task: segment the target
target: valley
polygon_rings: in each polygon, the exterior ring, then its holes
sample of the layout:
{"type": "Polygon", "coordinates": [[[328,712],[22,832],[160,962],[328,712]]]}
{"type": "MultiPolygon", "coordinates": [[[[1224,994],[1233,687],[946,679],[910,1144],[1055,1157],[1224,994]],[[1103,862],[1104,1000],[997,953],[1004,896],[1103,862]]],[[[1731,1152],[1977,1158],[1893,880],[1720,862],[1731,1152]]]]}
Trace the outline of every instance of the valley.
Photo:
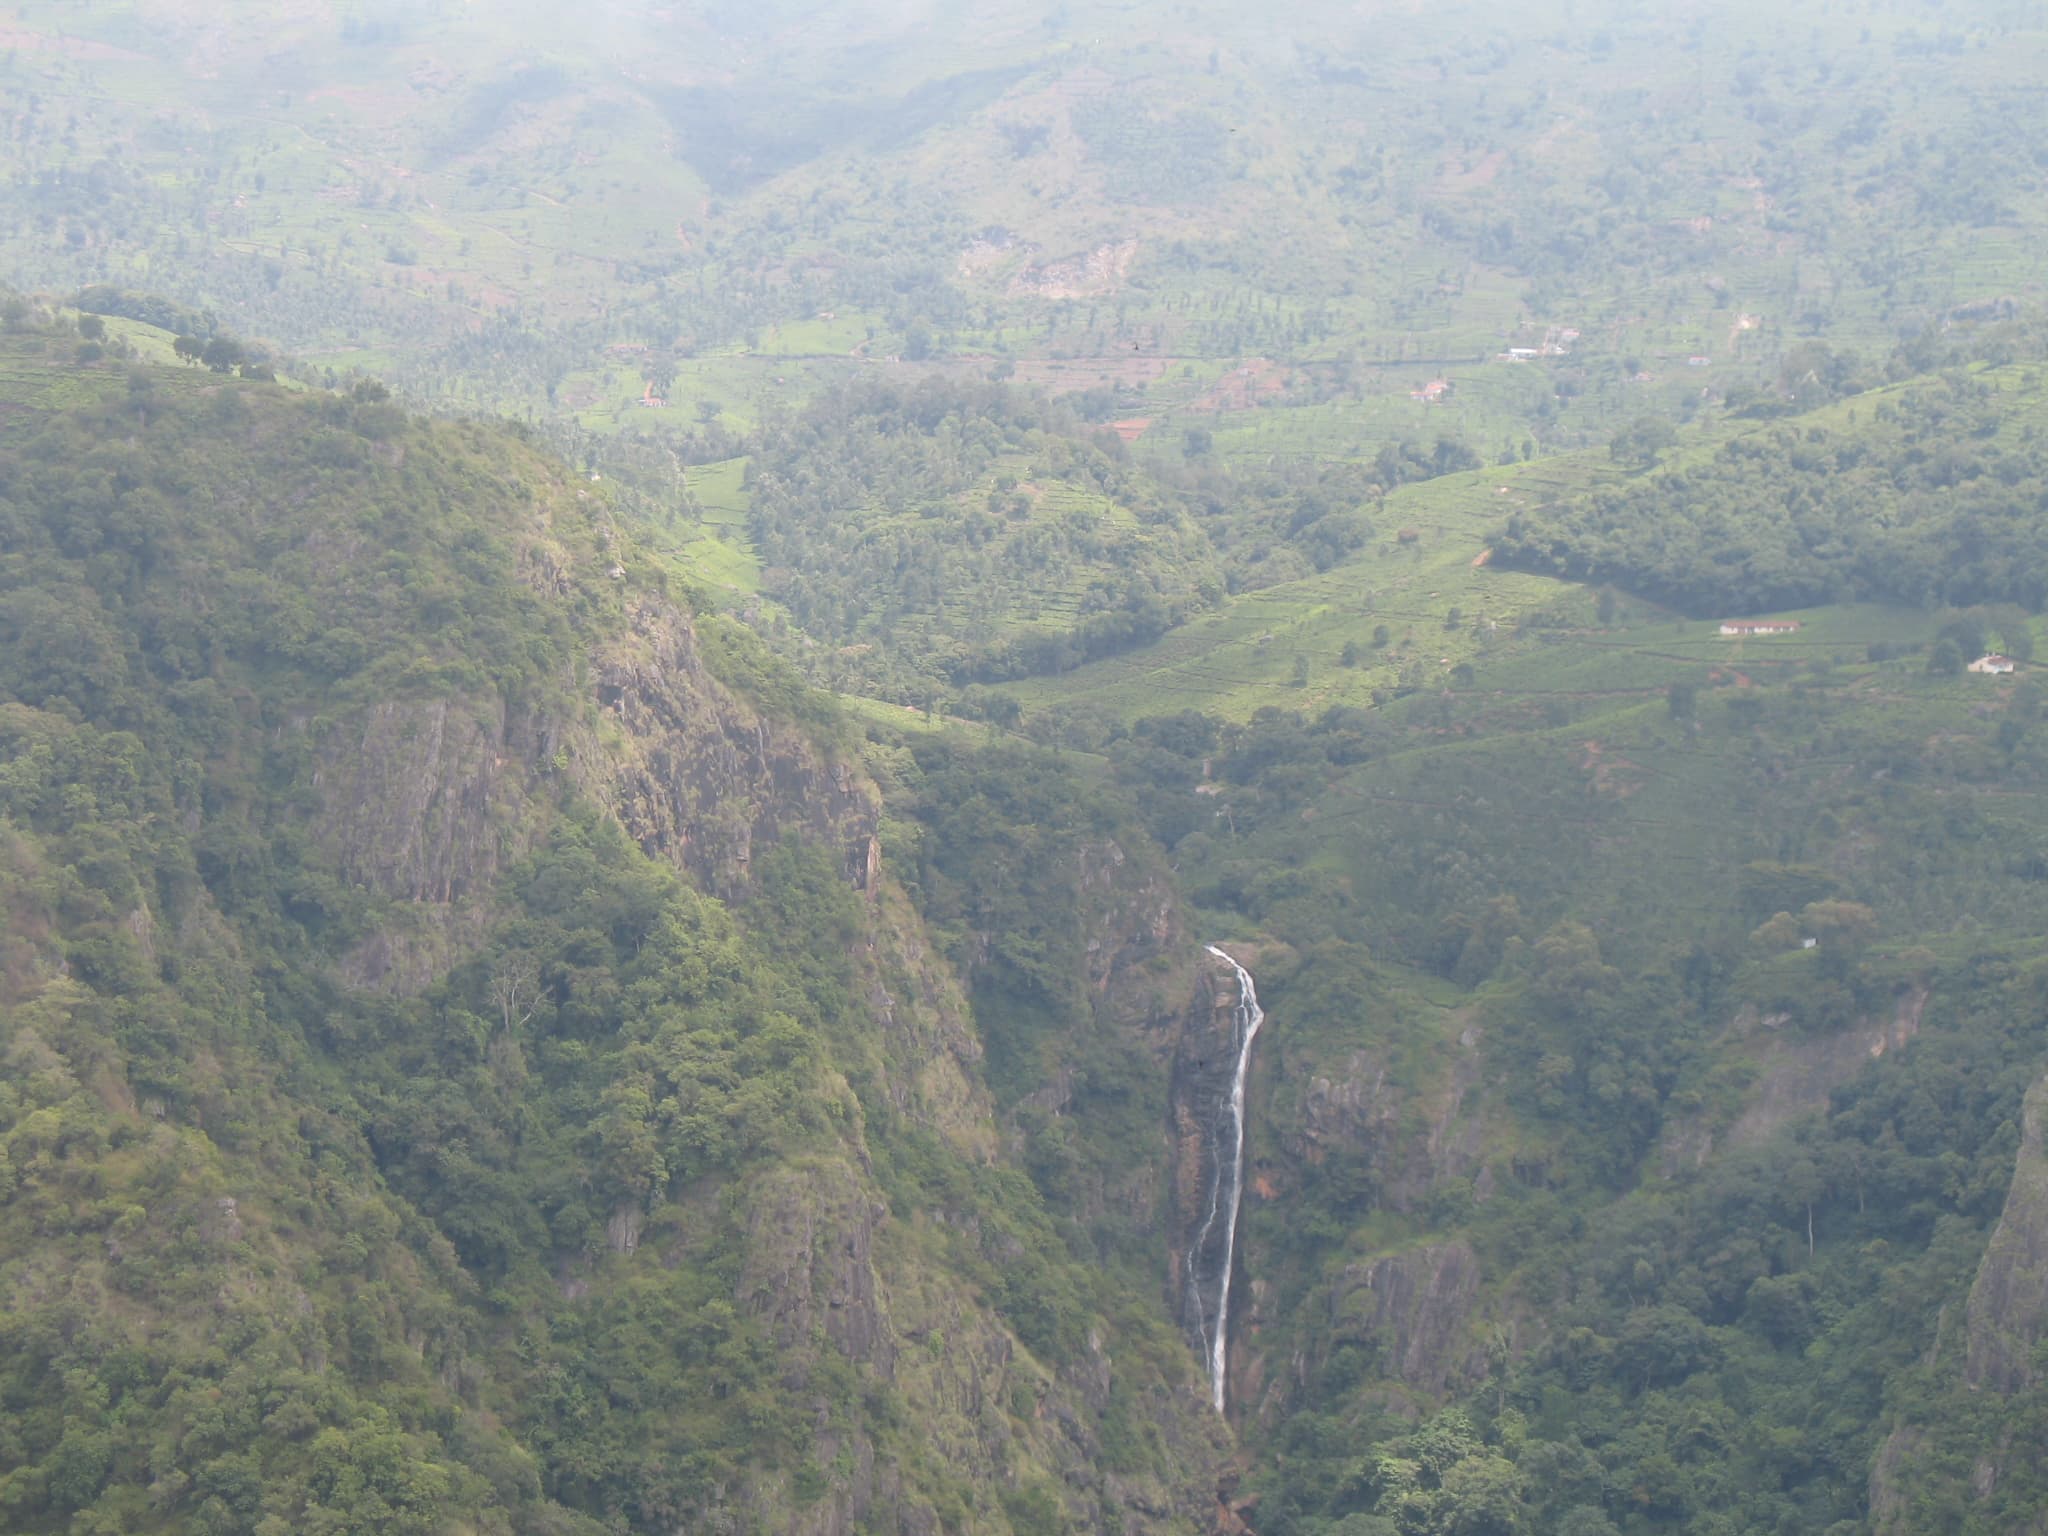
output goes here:
{"type": "Polygon", "coordinates": [[[2048,1508],[2041,1115],[2048,1058],[2048,313],[2039,270],[2048,28],[2021,4],[1305,5],[1271,16],[1196,0],[730,5],[9,0],[0,14],[0,1210],[0,1527],[31,1533],[863,1536],[1626,1536],[2034,1531],[2048,1508]]]}

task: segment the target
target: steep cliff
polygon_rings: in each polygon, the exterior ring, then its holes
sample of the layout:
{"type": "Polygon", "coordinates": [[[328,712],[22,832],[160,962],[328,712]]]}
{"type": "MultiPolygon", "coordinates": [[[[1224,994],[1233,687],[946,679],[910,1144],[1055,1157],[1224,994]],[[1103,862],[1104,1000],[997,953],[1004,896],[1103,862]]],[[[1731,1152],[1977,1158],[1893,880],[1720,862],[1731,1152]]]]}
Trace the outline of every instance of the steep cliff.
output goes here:
{"type": "Polygon", "coordinates": [[[2031,1088],[2025,1100],[2019,1148],[2003,1211],[1971,1286],[1967,1305],[1965,1379],[1971,1387],[2009,1393],[2030,1387],[2039,1378],[2034,1349],[2048,1332],[2048,1157],[2042,1148],[2043,1115],[2048,1112],[2048,1080],[2031,1088]]]}
{"type": "Polygon", "coordinates": [[[1169,1090],[1170,1151],[1167,1294],[1193,1349],[1202,1352],[1203,1300],[1191,1278],[1191,1250],[1205,1222],[1220,1175],[1218,1125],[1225,1116],[1236,1067],[1235,1016],[1240,999],[1237,978],[1227,963],[1213,958],[1198,974],[1194,995],[1175,1043],[1169,1090]]]}
{"type": "Polygon", "coordinates": [[[1740,1098],[1714,1112],[1702,1110],[1668,1119],[1660,1149],[1660,1161],[1667,1175],[1704,1163],[1715,1151],[1756,1146],[1800,1116],[1826,1111],[1831,1094],[1871,1062],[1902,1049],[1918,1036],[1929,1000],[1928,987],[1917,981],[1899,988],[1888,1010],[1856,1018],[1847,1027],[1815,1035],[1800,1032],[1789,1013],[1764,1013],[1752,1004],[1737,1008],[1724,1035],[1724,1047],[1747,1064],[1744,1075],[1751,1080],[1740,1098]]]}
{"type": "Polygon", "coordinates": [[[13,1528],[595,1532],[602,1529],[1195,1531],[1209,1520],[1224,1443],[1164,1311],[1083,1261],[1005,1152],[979,1020],[947,943],[880,859],[881,798],[847,726],[724,620],[695,618],[602,498],[507,430],[409,421],[369,391],[347,399],[161,374],[74,410],[18,421],[0,459],[0,1053],[2,1383],[35,1409],[0,1446],[0,1490],[13,1528]]]}
{"type": "MultiPolygon", "coordinates": [[[[771,718],[718,679],[688,618],[671,602],[643,596],[629,602],[622,632],[595,647],[592,679],[601,719],[580,769],[590,792],[609,808],[646,852],[678,862],[716,895],[743,895],[754,850],[786,837],[811,839],[837,848],[849,884],[871,894],[879,884],[878,796],[853,763],[822,751],[792,720],[771,718]]],[[[739,634],[727,633],[726,646],[746,643],[739,634]]]]}

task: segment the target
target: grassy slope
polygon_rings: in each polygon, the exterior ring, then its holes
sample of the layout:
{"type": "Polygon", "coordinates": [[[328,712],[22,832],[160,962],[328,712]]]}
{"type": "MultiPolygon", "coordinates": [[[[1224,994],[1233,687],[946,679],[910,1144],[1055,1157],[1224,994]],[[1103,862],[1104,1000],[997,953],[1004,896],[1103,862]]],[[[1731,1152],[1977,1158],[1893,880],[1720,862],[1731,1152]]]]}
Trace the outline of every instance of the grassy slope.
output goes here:
{"type": "MultiPolygon", "coordinates": [[[[1184,834],[1175,856],[1208,928],[1249,946],[1272,1020],[1257,1075],[1246,1244],[1265,1299],[1245,1358],[1337,1360],[1323,1380],[1266,1387],[1251,1434],[1265,1467],[1262,1529],[1317,1531],[1306,1511],[1370,1507],[1372,1482],[1351,1470],[1443,1392],[1392,1354],[1418,1314],[1353,1293],[1354,1316],[1333,1304],[1370,1265],[1473,1245],[1483,1282],[1432,1360],[1531,1348],[1468,1400],[1481,1417],[1511,1406],[1553,1442],[1582,1436],[1613,1482],[1604,1508],[1623,1530],[1706,1519],[1763,1474],[1752,1519],[1782,1493],[1820,1521],[1856,1515],[1891,1393],[1940,1421],[1958,1382],[1911,1363],[1963,1297],[2012,1163],[2005,1143],[1982,1150],[1990,1197],[1960,1187],[1931,1204],[1949,1225],[1888,1230],[1884,1265],[1872,1263],[1857,1189],[1827,1183],[1818,1257],[1806,1256],[1797,1216],[1708,1214],[1722,1184],[1805,1155],[1746,1126],[1740,1148],[1694,1172],[1691,1163],[1772,1086],[1774,1114],[1826,1109],[1829,1088],[1918,1081],[1997,1097],[2029,1071],[2031,996],[2014,977],[2042,958],[2048,777],[2039,680],[1929,676],[1924,653],[1873,663],[1871,645],[1924,646],[1944,616],[1865,604],[1803,610],[1799,634],[1735,640],[1620,594],[1605,624],[1585,588],[1472,564],[1512,507],[1581,493],[1630,473],[1589,452],[1405,487],[1386,498],[1375,547],[1325,575],[1256,593],[1138,653],[1016,688],[1034,711],[1089,706],[1125,723],[1192,707],[1240,724],[1245,751],[1286,722],[1250,722],[1264,705],[1313,717],[1330,703],[1365,704],[1419,658],[1428,684],[1363,716],[1364,762],[1239,777],[1221,752],[1198,817],[1160,816],[1184,834]],[[1589,924],[1623,988],[1692,946],[1715,957],[1710,1015],[1658,1017],[1661,1137],[1617,1171],[1587,1144],[1619,1109],[1599,1101],[1539,1110],[1520,1049],[1538,1012],[1529,951],[1457,985],[1434,973],[1445,925],[1515,897],[1526,945],[1566,918],[1589,924]],[[1658,1294],[1600,1280],[1602,1242],[1642,1241],[1660,1264],[1727,1262],[1683,1246],[1722,1219],[1737,1225],[1711,1242],[1771,1241],[1783,1219],[1786,1272],[1827,1290],[1831,1312],[1806,1357],[1781,1356],[1730,1310],[1708,1311],[1729,1375],[1698,1374],[1669,1396],[1585,1379],[1538,1340],[1550,1324],[1601,1330],[1658,1294]],[[1745,867],[1758,860],[1820,866],[1877,914],[1878,942],[1855,962],[1852,1000],[1815,952],[1752,952],[1745,867]],[[1628,1496],[1645,1445],[1683,1450],[1683,1415],[1725,1391],[1758,1425],[1703,1469],[1648,1514],[1628,1496]],[[1923,1054],[1892,1053],[1884,1080],[1855,1074],[1879,1047],[1855,1045],[1923,984],[1935,995],[1923,1054]],[[1840,1468],[1835,1484],[1770,1459],[1823,1421],[1840,1468]],[[1368,649],[1356,672],[1336,665],[1346,640],[1368,649]],[[1395,658],[1370,651],[1376,623],[1389,624],[1395,658]],[[1689,718],[1669,703],[1680,684],[1697,690],[1689,718]],[[1471,632],[1479,614],[1505,621],[1491,641],[1471,632]],[[1291,686],[1295,655],[1311,658],[1308,686],[1291,686]],[[1478,1171],[1507,1197],[1474,1198],[1478,1171]],[[1467,616],[1457,633],[1440,628],[1453,603],[1467,616]],[[1744,1028],[1745,1004],[1778,1022],[1744,1028]]],[[[2037,368],[1979,370],[2001,393],[2001,438],[2038,433],[2047,404],[2037,368]]],[[[1729,435],[1785,428],[1726,420],[1687,432],[1669,462],[1706,466],[1729,435]]],[[[1853,436],[1889,393],[1878,390],[1793,422],[1853,436]]],[[[1578,1071],[1610,1041],[1547,1045],[1578,1071]]],[[[1557,1493],[1537,1476],[1521,1490],[1533,1509],[1557,1493]]],[[[1939,1428],[1951,1449],[1985,1429],[1939,1428]]]]}
{"type": "MultiPolygon", "coordinates": [[[[1797,614],[1805,626],[1798,636],[1729,641],[1708,620],[1645,628],[1642,605],[1622,600],[1637,616],[1627,634],[1600,634],[1591,594],[1578,586],[1480,564],[1490,538],[1516,509],[1575,497],[1635,473],[1616,465],[1603,449],[1460,474],[1397,489],[1372,514],[1377,536],[1370,550],[1314,577],[1240,595],[1217,614],[1198,619],[1152,646],[1055,677],[1010,686],[1027,708],[1086,705],[1125,720],[1191,707],[1240,721],[1267,704],[1314,713],[1331,705],[1370,705],[1376,693],[1406,684],[1437,686],[1461,663],[1474,667],[1476,689],[1589,696],[1634,682],[1644,688],[1759,657],[1856,658],[1873,641],[1923,641],[1935,626],[1925,613],[1862,606],[1797,614]],[[1687,658],[1691,670],[1655,666],[1630,674],[1629,659],[1687,658]],[[1308,685],[1295,687],[1297,657],[1308,662],[1308,685]],[[1340,665],[1346,644],[1359,648],[1357,666],[1340,665]],[[1374,631],[1384,623],[1389,644],[1375,647],[1374,631]],[[1453,608],[1461,614],[1457,628],[1444,627],[1453,608]]],[[[2016,438],[2048,423],[2048,394],[2036,366],[2016,364],[1976,372],[2000,390],[2001,435],[2016,438]]],[[[1666,467],[1707,467],[1722,443],[1745,432],[1768,434],[1778,427],[1723,419],[1688,431],[1666,467]]],[[[1868,393],[1798,418],[1799,424],[1851,435],[1907,383],[1868,393]]]]}
{"type": "Polygon", "coordinates": [[[678,556],[687,571],[716,589],[740,594],[753,593],[759,589],[760,568],[745,527],[750,497],[742,482],[746,466],[744,458],[691,467],[686,478],[687,489],[699,509],[700,534],[680,548],[678,556]]]}

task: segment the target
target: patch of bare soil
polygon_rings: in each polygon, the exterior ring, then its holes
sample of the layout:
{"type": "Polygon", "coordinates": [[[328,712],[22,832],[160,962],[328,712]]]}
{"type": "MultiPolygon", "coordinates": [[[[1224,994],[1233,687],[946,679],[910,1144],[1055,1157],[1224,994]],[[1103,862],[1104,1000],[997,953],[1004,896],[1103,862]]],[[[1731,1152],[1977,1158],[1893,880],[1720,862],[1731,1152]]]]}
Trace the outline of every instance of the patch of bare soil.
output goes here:
{"type": "Polygon", "coordinates": [[[1029,266],[1011,280],[1008,291],[1012,297],[1033,296],[1054,299],[1067,299],[1102,296],[1114,292],[1123,283],[1138,252],[1139,242],[1135,239],[1103,244],[1087,252],[1029,266]]]}
{"type": "Polygon", "coordinates": [[[1254,408],[1263,401],[1282,394],[1286,390],[1288,375],[1282,364],[1267,358],[1255,358],[1229,372],[1189,407],[1192,411],[1209,412],[1241,411],[1254,408]]]}

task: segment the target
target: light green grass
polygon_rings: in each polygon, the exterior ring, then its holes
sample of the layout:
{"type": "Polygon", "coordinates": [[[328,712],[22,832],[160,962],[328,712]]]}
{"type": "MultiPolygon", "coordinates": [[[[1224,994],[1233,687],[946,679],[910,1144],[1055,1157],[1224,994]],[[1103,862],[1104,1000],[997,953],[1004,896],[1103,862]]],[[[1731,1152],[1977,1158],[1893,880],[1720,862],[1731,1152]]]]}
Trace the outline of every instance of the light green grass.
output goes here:
{"type": "Polygon", "coordinates": [[[716,462],[689,466],[684,483],[701,510],[702,520],[708,524],[744,526],[751,507],[751,493],[743,483],[749,460],[743,456],[716,462]]]}
{"type": "MultiPolygon", "coordinates": [[[[1860,663],[1872,643],[1921,644],[1939,625],[1928,613],[1861,604],[1792,614],[1803,626],[1796,636],[1720,637],[1714,620],[1647,628],[1656,606],[1621,595],[1626,640],[1602,635],[1587,588],[1479,564],[1489,540],[1512,513],[1555,499],[1568,500],[1643,473],[1618,467],[1604,449],[1595,448],[1402,486],[1373,510],[1375,542],[1329,572],[1236,596],[1220,611],[1200,617],[1147,647],[1060,675],[1009,685],[1028,710],[1083,703],[1126,720],[1186,708],[1242,720],[1267,704],[1305,710],[1382,702],[1392,691],[1496,685],[1501,670],[1538,647],[1555,647],[1562,625],[1584,638],[1578,668],[1605,667],[1614,680],[1580,679],[1564,691],[1666,686],[1662,663],[1625,670],[1625,658],[1663,651],[1700,669],[1860,663]]],[[[2039,366],[2015,364],[1974,370],[2010,401],[2000,432],[2016,436],[2048,427],[2048,396],[2039,366]]],[[[1665,466],[1709,474],[1721,445],[1737,435],[1786,430],[1780,423],[1715,418],[1687,432],[1665,466]]],[[[1843,400],[1799,419],[1801,429],[1852,431],[1910,382],[1843,400]]]]}
{"type": "Polygon", "coordinates": [[[678,548],[676,555],[689,573],[701,581],[728,592],[750,594],[760,591],[761,567],[750,547],[721,532],[696,538],[678,548]]]}
{"type": "Polygon", "coordinates": [[[921,735],[954,735],[963,739],[986,741],[1000,733],[984,722],[961,719],[940,713],[935,716],[913,707],[852,693],[840,693],[835,695],[841,707],[854,718],[884,726],[894,731],[915,733],[921,735]]]}

